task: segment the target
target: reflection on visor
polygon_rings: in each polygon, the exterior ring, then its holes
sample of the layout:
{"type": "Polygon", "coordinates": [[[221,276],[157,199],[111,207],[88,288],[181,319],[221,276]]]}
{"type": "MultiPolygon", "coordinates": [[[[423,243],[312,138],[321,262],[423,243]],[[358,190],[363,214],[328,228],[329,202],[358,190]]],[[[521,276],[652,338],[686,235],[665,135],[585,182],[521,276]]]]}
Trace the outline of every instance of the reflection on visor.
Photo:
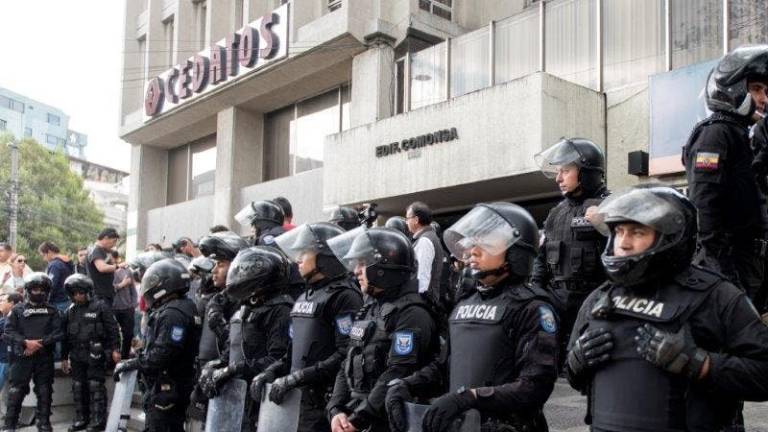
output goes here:
{"type": "Polygon", "coordinates": [[[354,242],[357,237],[363,235],[367,227],[361,226],[327,240],[327,244],[329,248],[340,262],[346,267],[348,271],[354,271],[354,265],[349,262],[349,258],[347,256],[350,252],[354,242]]]}
{"type": "Polygon", "coordinates": [[[491,209],[483,206],[477,206],[444,232],[445,243],[452,255],[458,258],[464,258],[473,247],[478,247],[492,255],[499,255],[520,239],[519,231],[491,209]]]}
{"type": "Polygon", "coordinates": [[[234,216],[234,218],[240,225],[245,226],[251,226],[251,220],[255,212],[253,208],[252,203],[249,203],[234,216]]]}
{"type": "Polygon", "coordinates": [[[275,242],[280,249],[293,261],[298,261],[302,254],[307,251],[316,251],[317,247],[317,243],[316,238],[308,224],[303,224],[275,238],[275,242]]]}
{"type": "Polygon", "coordinates": [[[581,157],[576,148],[570,140],[562,140],[551,147],[535,155],[534,160],[537,165],[545,176],[549,178],[555,178],[562,166],[577,162],[581,157]]]}
{"type": "Polygon", "coordinates": [[[670,188],[632,188],[609,197],[599,206],[597,214],[593,216],[592,222],[596,229],[606,236],[610,234],[609,223],[628,222],[634,222],[648,226],[663,234],[671,234],[679,231],[684,228],[685,218],[681,210],[670,202],[652,192],[654,190],[662,190],[667,194],[678,193],[670,188]]]}

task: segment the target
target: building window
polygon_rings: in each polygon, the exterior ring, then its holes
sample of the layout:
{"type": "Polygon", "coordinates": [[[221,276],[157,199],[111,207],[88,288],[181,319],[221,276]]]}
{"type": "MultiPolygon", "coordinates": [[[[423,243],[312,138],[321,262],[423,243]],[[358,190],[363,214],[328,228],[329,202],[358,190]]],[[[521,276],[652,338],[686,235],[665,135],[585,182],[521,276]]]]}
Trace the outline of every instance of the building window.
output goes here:
{"type": "Polygon", "coordinates": [[[7,121],[2,119],[0,119],[0,130],[6,130],[7,128],[7,121]]]}
{"type": "Polygon", "coordinates": [[[723,4],[722,0],[678,0],[670,3],[670,22],[672,58],[672,69],[679,68],[692,64],[717,58],[722,54],[722,39],[723,4]]]}
{"type": "Polygon", "coordinates": [[[54,136],[49,134],[46,134],[46,142],[47,144],[56,145],[57,143],[57,137],[54,136]]]}
{"type": "Polygon", "coordinates": [[[735,48],[745,44],[755,44],[764,43],[768,38],[768,11],[764,1],[744,0],[731,0],[729,3],[729,33],[730,47],[735,48]]]}
{"type": "Polygon", "coordinates": [[[328,8],[330,12],[340,9],[342,5],[342,0],[328,0],[328,8]]]}
{"type": "Polygon", "coordinates": [[[20,113],[24,113],[24,104],[21,102],[11,98],[4,96],[0,95],[0,108],[5,108],[10,109],[16,111],[20,113]]]}
{"type": "Polygon", "coordinates": [[[61,120],[59,116],[52,114],[48,113],[47,116],[47,123],[48,123],[55,126],[60,126],[61,120]]]}
{"type": "Polygon", "coordinates": [[[448,20],[452,20],[452,6],[453,0],[419,0],[419,5],[420,9],[424,10],[433,14],[437,16],[448,20]]]}
{"type": "Polygon", "coordinates": [[[214,194],[215,182],[216,154],[216,135],[214,134],[189,144],[170,150],[168,156],[167,205],[174,204],[214,194]]]}
{"type": "Polygon", "coordinates": [[[166,65],[169,69],[174,63],[175,44],[174,31],[174,19],[172,15],[171,17],[164,21],[163,20],[164,36],[166,43],[166,65]]]}
{"type": "Polygon", "coordinates": [[[25,136],[30,137],[32,136],[32,129],[28,127],[25,127],[24,134],[25,136]]]}
{"type": "Polygon", "coordinates": [[[206,47],[207,28],[206,27],[207,3],[205,0],[201,0],[194,3],[195,26],[196,30],[195,37],[197,41],[197,48],[203,51],[206,47]]]}
{"type": "Polygon", "coordinates": [[[265,172],[267,179],[275,179],[318,168],[323,166],[323,148],[325,137],[349,128],[349,108],[351,93],[349,86],[343,86],[270,113],[266,115],[264,132],[265,154],[265,172]]]}
{"type": "Polygon", "coordinates": [[[189,199],[193,199],[214,194],[216,162],[216,144],[215,140],[208,140],[191,145],[190,151],[191,153],[191,186],[189,199]]]}

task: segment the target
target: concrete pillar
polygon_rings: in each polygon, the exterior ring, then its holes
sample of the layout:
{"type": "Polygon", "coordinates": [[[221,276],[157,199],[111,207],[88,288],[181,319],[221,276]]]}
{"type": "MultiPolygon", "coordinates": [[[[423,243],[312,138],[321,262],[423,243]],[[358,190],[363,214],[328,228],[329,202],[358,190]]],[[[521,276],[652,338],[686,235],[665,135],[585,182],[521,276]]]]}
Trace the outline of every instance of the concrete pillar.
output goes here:
{"type": "Polygon", "coordinates": [[[141,145],[133,145],[131,150],[130,188],[127,227],[126,251],[130,259],[138,251],[142,250],[148,241],[147,236],[147,212],[152,209],[166,205],[168,166],[168,154],[167,150],[141,145]]]}
{"type": "Polygon", "coordinates": [[[352,69],[352,94],[350,110],[350,124],[352,128],[393,116],[393,108],[395,83],[394,66],[394,39],[384,34],[380,34],[367,39],[369,46],[368,50],[354,57],[352,69]]]}
{"type": "Polygon", "coordinates": [[[222,224],[233,227],[234,222],[233,217],[239,210],[239,194],[241,188],[263,181],[263,122],[263,115],[235,107],[230,107],[218,113],[217,124],[217,143],[214,209],[213,224],[222,224]]]}

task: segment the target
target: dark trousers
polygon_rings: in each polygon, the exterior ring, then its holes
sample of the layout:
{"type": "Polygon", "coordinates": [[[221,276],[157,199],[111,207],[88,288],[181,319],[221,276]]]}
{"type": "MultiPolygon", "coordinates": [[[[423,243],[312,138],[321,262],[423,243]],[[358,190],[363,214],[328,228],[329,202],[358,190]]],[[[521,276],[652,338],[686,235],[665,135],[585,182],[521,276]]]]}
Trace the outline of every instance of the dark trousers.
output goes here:
{"type": "Polygon", "coordinates": [[[5,420],[6,425],[16,426],[24,397],[29,393],[29,381],[33,380],[35,394],[37,398],[37,419],[49,419],[51,412],[52,395],[53,391],[52,386],[54,375],[54,360],[53,353],[44,348],[44,352],[39,352],[29,357],[14,359],[10,364],[8,380],[10,385],[7,403],[7,410],[5,420]]]}
{"type": "Polygon", "coordinates": [[[120,351],[123,359],[127,359],[130,354],[131,343],[134,336],[135,317],[135,313],[134,309],[122,309],[120,310],[113,310],[114,315],[119,325],[121,336],[121,344],[120,351]]]}
{"type": "Polygon", "coordinates": [[[589,292],[584,293],[582,292],[570,291],[564,288],[555,288],[552,292],[556,308],[559,315],[559,326],[557,335],[559,348],[558,359],[559,366],[562,370],[567,353],[567,348],[574,325],[580,309],[589,292]]]}
{"type": "Polygon", "coordinates": [[[147,391],[144,396],[144,409],[146,417],[145,428],[145,432],[183,432],[186,418],[186,411],[189,404],[189,397],[192,390],[192,383],[181,385],[169,382],[162,384],[159,382],[151,382],[147,384],[147,391]]]}

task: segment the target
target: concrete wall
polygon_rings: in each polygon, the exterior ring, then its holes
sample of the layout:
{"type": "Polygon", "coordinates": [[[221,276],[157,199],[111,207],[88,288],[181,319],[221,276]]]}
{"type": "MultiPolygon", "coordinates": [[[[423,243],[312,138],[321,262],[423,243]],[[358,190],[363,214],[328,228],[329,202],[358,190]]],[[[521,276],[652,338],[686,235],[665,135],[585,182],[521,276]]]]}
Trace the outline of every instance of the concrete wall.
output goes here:
{"type": "Polygon", "coordinates": [[[532,156],[563,136],[590,136],[600,145],[604,145],[605,127],[604,120],[605,112],[603,96],[598,93],[543,73],[538,73],[510,82],[349,130],[326,138],[324,153],[324,206],[375,201],[382,198],[408,194],[497,178],[519,175],[538,171],[532,156]],[[383,157],[376,157],[375,147],[447,128],[456,128],[460,139],[383,157]]]}
{"type": "MultiPolygon", "coordinates": [[[[147,212],[146,233],[146,243],[159,243],[167,245],[184,235],[196,239],[205,234],[213,224],[213,195],[169,206],[152,209],[147,212]]],[[[143,244],[138,246],[143,248],[143,244]]]]}

